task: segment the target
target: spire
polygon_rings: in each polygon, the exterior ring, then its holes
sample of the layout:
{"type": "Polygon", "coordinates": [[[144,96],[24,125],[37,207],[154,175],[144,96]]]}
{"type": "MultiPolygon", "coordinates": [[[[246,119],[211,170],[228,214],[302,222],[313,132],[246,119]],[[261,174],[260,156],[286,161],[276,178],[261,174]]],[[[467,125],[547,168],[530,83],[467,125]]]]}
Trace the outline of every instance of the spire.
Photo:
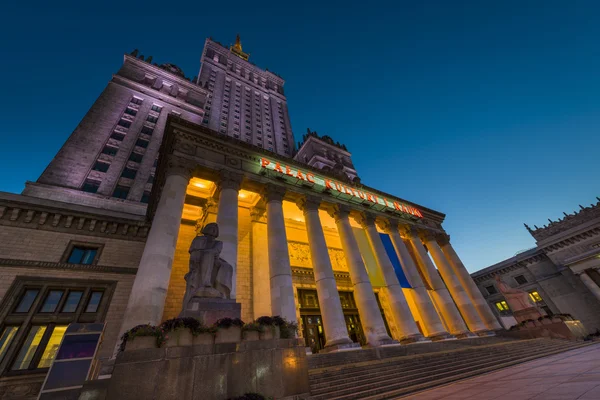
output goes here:
{"type": "Polygon", "coordinates": [[[234,45],[230,47],[230,51],[239,57],[246,61],[249,59],[249,54],[243,52],[242,47],[240,36],[238,33],[236,36],[236,41],[234,45]]]}

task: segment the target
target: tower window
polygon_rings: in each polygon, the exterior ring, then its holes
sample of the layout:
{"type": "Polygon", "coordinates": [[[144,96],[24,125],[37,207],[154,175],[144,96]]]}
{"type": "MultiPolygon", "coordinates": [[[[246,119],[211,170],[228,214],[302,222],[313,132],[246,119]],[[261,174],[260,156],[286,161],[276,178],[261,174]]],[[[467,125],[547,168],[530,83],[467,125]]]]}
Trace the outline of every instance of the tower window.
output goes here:
{"type": "Polygon", "coordinates": [[[100,185],[100,182],[93,180],[86,180],[82,188],[82,191],[90,193],[96,193],[100,185]]]}
{"type": "Polygon", "coordinates": [[[150,114],[147,118],[147,122],[148,121],[152,123],[156,123],[158,121],[158,117],[152,116],[150,114]]]}
{"type": "Polygon", "coordinates": [[[94,164],[93,169],[93,170],[102,172],[106,172],[108,169],[110,165],[110,164],[99,161],[98,161],[94,164]]]}
{"type": "Polygon", "coordinates": [[[129,168],[124,168],[123,172],[122,172],[121,176],[130,179],[135,179],[136,173],[137,175],[137,170],[129,168]]]}
{"type": "Polygon", "coordinates": [[[125,113],[129,115],[135,116],[137,113],[137,111],[131,108],[126,108],[125,113]]]}
{"type": "Polygon", "coordinates": [[[124,139],[125,136],[126,135],[120,132],[115,131],[111,134],[111,138],[116,140],[121,141],[124,139]]]}
{"type": "Polygon", "coordinates": [[[143,100],[137,97],[133,97],[131,101],[131,103],[139,105],[142,104],[143,100]]]}
{"type": "Polygon", "coordinates": [[[162,108],[162,107],[155,104],[151,107],[151,110],[157,112],[161,112],[162,108]]]}
{"type": "Polygon", "coordinates": [[[139,138],[136,142],[136,146],[142,147],[143,148],[147,148],[149,144],[150,143],[146,140],[139,138]]]}
{"type": "Polygon", "coordinates": [[[141,163],[143,156],[143,155],[138,153],[132,152],[130,155],[129,160],[137,163],[141,163]]]}
{"type": "Polygon", "coordinates": [[[485,288],[488,293],[488,294],[492,295],[497,293],[497,292],[496,288],[492,285],[488,286],[485,287],[485,288]]]}
{"type": "Polygon", "coordinates": [[[139,200],[143,203],[147,204],[149,202],[150,196],[150,192],[145,191],[142,196],[141,200],[139,200]]]}
{"type": "Polygon", "coordinates": [[[519,275],[514,277],[515,281],[520,285],[522,285],[528,282],[524,275],[519,275]]]}
{"type": "Polygon", "coordinates": [[[79,264],[90,265],[94,263],[96,256],[98,252],[98,248],[94,247],[74,246],[71,251],[67,260],[67,263],[74,264],[79,264]]]}
{"type": "Polygon", "coordinates": [[[123,199],[126,199],[128,195],[130,188],[122,186],[117,186],[114,191],[112,195],[112,197],[123,199]]]}
{"type": "Polygon", "coordinates": [[[118,125],[123,127],[128,128],[131,126],[131,122],[123,119],[121,119],[120,121],[119,119],[118,125]]]}
{"type": "Polygon", "coordinates": [[[108,146],[108,145],[103,148],[102,153],[105,154],[113,156],[116,155],[116,154],[118,150],[116,147],[108,146]]]}
{"type": "Polygon", "coordinates": [[[153,131],[153,129],[147,126],[143,126],[141,133],[149,135],[152,135],[153,131]]]}

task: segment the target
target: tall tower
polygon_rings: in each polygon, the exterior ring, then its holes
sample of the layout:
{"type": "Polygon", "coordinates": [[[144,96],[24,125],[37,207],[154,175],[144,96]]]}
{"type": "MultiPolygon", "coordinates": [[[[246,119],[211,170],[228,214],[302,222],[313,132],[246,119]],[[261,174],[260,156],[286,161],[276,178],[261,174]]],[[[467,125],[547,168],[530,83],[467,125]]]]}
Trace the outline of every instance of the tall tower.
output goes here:
{"type": "Polygon", "coordinates": [[[205,108],[203,125],[221,133],[287,157],[292,157],[294,148],[294,139],[290,123],[286,98],[283,90],[284,80],[274,73],[259,68],[248,61],[249,54],[243,52],[239,34],[235,44],[228,48],[210,39],[206,39],[198,80],[209,93],[205,108]]]}

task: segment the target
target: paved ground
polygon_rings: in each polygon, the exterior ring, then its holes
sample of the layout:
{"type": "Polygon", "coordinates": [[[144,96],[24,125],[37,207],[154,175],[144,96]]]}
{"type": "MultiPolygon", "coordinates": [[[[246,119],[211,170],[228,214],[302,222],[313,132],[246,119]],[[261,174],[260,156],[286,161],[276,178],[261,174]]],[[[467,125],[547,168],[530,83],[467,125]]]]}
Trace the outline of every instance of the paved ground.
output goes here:
{"type": "Polygon", "coordinates": [[[478,400],[505,399],[510,400],[523,400],[527,399],[546,400],[567,400],[571,399],[590,400],[600,400],[600,343],[591,346],[578,349],[532,361],[490,373],[432,389],[401,398],[405,400],[463,399],[478,400]]]}

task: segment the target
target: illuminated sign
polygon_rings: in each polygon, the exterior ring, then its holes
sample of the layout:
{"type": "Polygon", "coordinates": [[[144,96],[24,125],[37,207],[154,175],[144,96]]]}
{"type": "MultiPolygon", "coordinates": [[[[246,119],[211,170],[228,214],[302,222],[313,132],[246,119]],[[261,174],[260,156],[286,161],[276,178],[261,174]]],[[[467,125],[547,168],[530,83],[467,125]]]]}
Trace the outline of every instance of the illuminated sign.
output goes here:
{"type": "Polygon", "coordinates": [[[390,201],[384,197],[378,196],[346,185],[331,179],[322,178],[309,172],[303,172],[298,169],[292,169],[287,165],[283,165],[278,162],[273,162],[263,157],[261,160],[261,168],[274,171],[306,182],[312,184],[321,186],[328,190],[334,191],[355,197],[359,199],[381,205],[393,210],[418,217],[423,218],[422,213],[417,209],[395,201],[390,201]]]}

